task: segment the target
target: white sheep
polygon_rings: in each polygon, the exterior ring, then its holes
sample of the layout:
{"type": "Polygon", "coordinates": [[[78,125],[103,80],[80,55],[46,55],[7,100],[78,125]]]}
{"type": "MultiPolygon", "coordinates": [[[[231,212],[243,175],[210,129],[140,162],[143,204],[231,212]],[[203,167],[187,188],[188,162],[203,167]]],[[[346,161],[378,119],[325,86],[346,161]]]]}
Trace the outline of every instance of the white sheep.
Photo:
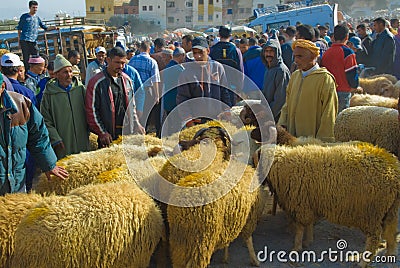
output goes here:
{"type": "MultiPolygon", "coordinates": [[[[30,210],[18,226],[15,236],[15,251],[11,267],[33,267],[129,267],[136,268],[149,266],[151,256],[163,235],[164,229],[161,213],[153,200],[133,183],[121,181],[122,182],[88,185],[74,190],[65,196],[49,196],[30,210]]],[[[125,169],[118,176],[122,179],[129,176],[125,169]]]]}
{"type": "Polygon", "coordinates": [[[361,106],[376,106],[397,109],[398,103],[398,99],[396,98],[390,98],[376,95],[364,94],[355,94],[351,97],[350,102],[350,107],[361,106]]]}
{"type": "Polygon", "coordinates": [[[360,106],[358,107],[351,107],[342,111],[337,117],[334,128],[334,133],[336,141],[341,141],[343,142],[356,140],[361,141],[368,142],[383,148],[394,154],[399,155],[398,148],[400,139],[399,138],[399,134],[398,111],[393,109],[381,107],[369,106],[360,106]]]}
{"type": "MultiPolygon", "coordinates": [[[[381,236],[387,241],[387,255],[396,254],[396,237],[398,217],[398,210],[400,203],[400,167],[396,157],[382,149],[366,143],[354,145],[347,144],[332,146],[324,146],[312,145],[291,147],[285,146],[278,146],[273,150],[267,145],[261,147],[261,154],[269,155],[274,153],[274,161],[268,175],[267,179],[272,191],[276,194],[278,203],[294,223],[296,228],[294,250],[301,251],[304,232],[306,229],[305,247],[313,241],[313,224],[321,218],[325,218],[330,222],[360,229],[367,236],[366,243],[366,250],[375,253],[381,236]]],[[[264,173],[268,172],[260,161],[264,173]]]]}

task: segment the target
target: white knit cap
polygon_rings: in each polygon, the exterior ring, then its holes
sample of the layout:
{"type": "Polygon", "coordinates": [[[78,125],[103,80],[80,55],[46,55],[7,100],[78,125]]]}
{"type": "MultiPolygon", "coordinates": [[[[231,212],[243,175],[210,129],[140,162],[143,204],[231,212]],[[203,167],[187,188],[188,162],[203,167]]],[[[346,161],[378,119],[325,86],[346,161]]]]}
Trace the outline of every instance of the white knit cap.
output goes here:
{"type": "Polygon", "coordinates": [[[54,62],[54,72],[58,72],[60,70],[65,67],[72,67],[72,65],[63,55],[59,54],[57,54],[55,59],[54,62]]]}

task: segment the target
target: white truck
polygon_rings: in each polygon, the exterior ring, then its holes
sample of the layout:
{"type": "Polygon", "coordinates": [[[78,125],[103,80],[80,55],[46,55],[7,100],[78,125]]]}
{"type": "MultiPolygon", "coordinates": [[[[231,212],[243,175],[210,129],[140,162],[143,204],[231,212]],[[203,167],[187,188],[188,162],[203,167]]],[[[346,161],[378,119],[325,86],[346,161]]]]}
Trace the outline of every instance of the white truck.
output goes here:
{"type": "Polygon", "coordinates": [[[289,9],[282,11],[275,11],[269,12],[265,14],[260,14],[260,12],[254,12],[259,16],[249,23],[249,27],[253,28],[258,32],[266,32],[272,29],[276,29],[277,30],[282,27],[286,28],[286,27],[290,25],[295,26],[299,22],[303,24],[308,24],[314,27],[317,25],[328,25],[331,30],[333,30],[333,27],[338,24],[338,5],[336,4],[331,5],[327,4],[321,4],[317,5],[301,6],[303,5],[296,6],[294,5],[289,7],[289,9]]]}

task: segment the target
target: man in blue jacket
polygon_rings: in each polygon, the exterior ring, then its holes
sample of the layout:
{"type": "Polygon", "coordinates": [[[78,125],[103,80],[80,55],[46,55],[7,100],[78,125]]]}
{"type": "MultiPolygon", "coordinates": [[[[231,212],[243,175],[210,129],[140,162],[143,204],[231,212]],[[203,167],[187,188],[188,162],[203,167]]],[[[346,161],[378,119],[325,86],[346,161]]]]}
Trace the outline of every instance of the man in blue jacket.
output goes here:
{"type": "Polygon", "coordinates": [[[26,150],[28,149],[38,165],[46,174],[49,180],[51,174],[58,176],[62,179],[66,179],[68,175],[67,171],[63,168],[55,165],[57,160],[49,140],[48,133],[42,116],[36,108],[28,99],[18,93],[5,91],[5,84],[0,74],[0,112],[1,116],[0,123],[1,134],[0,141],[0,195],[5,195],[6,193],[21,192],[25,192],[25,168],[26,150]]]}
{"type": "Polygon", "coordinates": [[[393,70],[393,66],[395,57],[395,42],[393,34],[386,28],[386,20],[380,17],[374,20],[374,29],[376,33],[376,39],[372,43],[372,57],[371,64],[375,69],[375,74],[392,74],[393,70]]]}

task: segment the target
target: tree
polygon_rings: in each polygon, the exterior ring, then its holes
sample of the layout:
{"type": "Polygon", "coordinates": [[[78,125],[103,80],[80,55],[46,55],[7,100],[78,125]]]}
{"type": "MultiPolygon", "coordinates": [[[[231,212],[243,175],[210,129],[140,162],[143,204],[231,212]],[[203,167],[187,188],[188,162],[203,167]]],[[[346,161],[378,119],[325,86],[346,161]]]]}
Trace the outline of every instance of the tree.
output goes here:
{"type": "Polygon", "coordinates": [[[162,30],[160,26],[155,24],[152,24],[151,22],[140,19],[135,16],[131,15],[130,15],[126,17],[120,16],[112,16],[107,23],[108,26],[113,26],[118,27],[123,26],[127,21],[132,30],[135,34],[143,34],[155,32],[161,32],[162,30]]]}

